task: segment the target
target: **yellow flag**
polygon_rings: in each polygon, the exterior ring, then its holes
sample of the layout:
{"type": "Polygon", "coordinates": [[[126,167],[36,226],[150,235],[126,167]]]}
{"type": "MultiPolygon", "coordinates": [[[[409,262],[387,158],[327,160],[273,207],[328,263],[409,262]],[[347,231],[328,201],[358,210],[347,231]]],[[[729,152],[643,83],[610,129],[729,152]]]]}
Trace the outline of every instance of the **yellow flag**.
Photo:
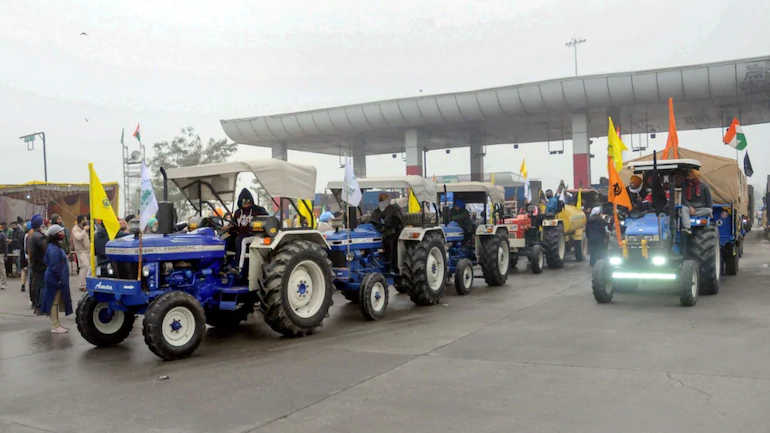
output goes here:
{"type": "Polygon", "coordinates": [[[582,189],[578,189],[577,199],[576,206],[579,209],[583,208],[582,207],[582,189]]]}
{"type": "Polygon", "coordinates": [[[300,215],[305,218],[310,228],[315,228],[316,226],[315,220],[312,212],[313,208],[313,204],[312,200],[308,200],[300,199],[297,204],[299,211],[300,215]]]}
{"type": "Polygon", "coordinates": [[[525,159],[522,159],[522,162],[520,168],[520,173],[522,177],[526,179],[528,176],[527,169],[525,161],[525,159]]]}
{"type": "Polygon", "coordinates": [[[491,184],[495,184],[495,173],[491,173],[490,176],[490,182],[491,184]]]}
{"type": "Polygon", "coordinates": [[[622,170],[623,165],[622,156],[622,152],[627,149],[627,148],[618,135],[611,118],[609,116],[608,139],[608,155],[613,161],[615,165],[615,170],[618,171],[622,170]]]}
{"type": "Polygon", "coordinates": [[[95,171],[92,163],[89,163],[89,201],[91,228],[90,231],[91,273],[95,272],[94,233],[94,221],[98,219],[102,221],[107,232],[109,239],[114,239],[120,227],[118,220],[112,208],[111,204],[95,171]]]}
{"type": "Polygon", "coordinates": [[[409,213],[419,213],[421,208],[420,204],[415,195],[413,191],[410,189],[409,191],[408,210],[409,213]]]}

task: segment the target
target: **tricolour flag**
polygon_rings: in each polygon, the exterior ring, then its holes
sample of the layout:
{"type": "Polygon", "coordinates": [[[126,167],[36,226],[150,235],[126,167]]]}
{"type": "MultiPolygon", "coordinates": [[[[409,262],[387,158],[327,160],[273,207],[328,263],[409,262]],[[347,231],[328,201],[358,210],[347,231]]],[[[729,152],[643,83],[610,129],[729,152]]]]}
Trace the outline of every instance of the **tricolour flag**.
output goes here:
{"type": "Polygon", "coordinates": [[[140,126],[138,122],[136,128],[132,136],[135,137],[141,144],[140,126]]]}
{"type": "Polygon", "coordinates": [[[141,175],[140,210],[140,230],[144,231],[150,219],[155,218],[159,208],[154,192],[150,176],[149,170],[142,162],[141,175]]]}
{"type": "Polygon", "coordinates": [[[738,150],[743,150],[746,148],[747,144],[746,138],[739,123],[737,118],[734,118],[723,139],[724,144],[728,145],[738,150]]]}

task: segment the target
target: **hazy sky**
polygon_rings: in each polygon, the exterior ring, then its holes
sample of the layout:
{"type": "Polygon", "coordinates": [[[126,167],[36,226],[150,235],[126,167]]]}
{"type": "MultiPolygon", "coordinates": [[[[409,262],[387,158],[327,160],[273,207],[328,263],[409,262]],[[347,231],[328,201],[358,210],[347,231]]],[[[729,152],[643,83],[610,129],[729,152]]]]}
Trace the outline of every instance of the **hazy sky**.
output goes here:
{"type": "MultiPolygon", "coordinates": [[[[13,183],[42,178],[42,152],[26,152],[18,136],[43,129],[48,137],[49,180],[55,181],[86,181],[88,162],[94,162],[102,180],[121,180],[120,128],[130,133],[140,121],[145,144],[170,138],[183,126],[193,126],[205,137],[225,137],[218,120],[407,96],[489,87],[572,75],[573,58],[564,44],[573,34],[589,39],[579,50],[580,74],[626,71],[767,55],[770,41],[770,11],[765,0],[719,1],[473,1],[440,0],[371,2],[363,1],[234,1],[220,2],[190,0],[177,2],[113,2],[3,1],[0,25],[0,147],[5,158],[0,183],[13,183]]],[[[517,171],[523,155],[527,157],[530,175],[555,185],[560,177],[571,181],[572,154],[569,140],[564,155],[548,156],[544,143],[523,145],[515,152],[511,145],[489,146],[485,169],[517,171]]],[[[756,184],[768,173],[770,126],[746,127],[756,184]]],[[[468,150],[458,149],[429,153],[428,174],[468,173],[468,150]]],[[[679,133],[681,145],[731,156],[736,154],[721,144],[719,129],[679,133]]],[[[335,157],[290,152],[290,160],[315,165],[319,170],[318,189],[330,180],[343,177],[335,157]]],[[[399,175],[405,172],[403,161],[387,156],[368,158],[368,175],[399,175]]],[[[603,174],[606,140],[595,140],[593,181],[603,174]]],[[[269,157],[268,149],[242,146],[237,158],[269,157]]],[[[665,134],[657,134],[658,149],[665,145],[665,134]]]]}

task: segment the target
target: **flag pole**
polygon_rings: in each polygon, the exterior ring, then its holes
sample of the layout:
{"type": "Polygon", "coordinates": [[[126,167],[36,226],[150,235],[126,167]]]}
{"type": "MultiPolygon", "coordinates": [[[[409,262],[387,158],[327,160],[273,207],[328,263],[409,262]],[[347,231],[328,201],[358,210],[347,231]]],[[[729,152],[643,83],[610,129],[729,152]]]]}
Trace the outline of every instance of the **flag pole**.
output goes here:
{"type": "Polygon", "coordinates": [[[92,215],[94,214],[93,209],[93,178],[93,163],[88,163],[89,171],[89,234],[90,272],[92,276],[96,274],[95,269],[95,255],[94,232],[94,221],[92,215]]]}
{"type": "Polygon", "coordinates": [[[137,281],[141,281],[142,273],[142,259],[143,239],[143,235],[141,229],[139,232],[139,243],[138,264],[138,268],[137,281]]]}

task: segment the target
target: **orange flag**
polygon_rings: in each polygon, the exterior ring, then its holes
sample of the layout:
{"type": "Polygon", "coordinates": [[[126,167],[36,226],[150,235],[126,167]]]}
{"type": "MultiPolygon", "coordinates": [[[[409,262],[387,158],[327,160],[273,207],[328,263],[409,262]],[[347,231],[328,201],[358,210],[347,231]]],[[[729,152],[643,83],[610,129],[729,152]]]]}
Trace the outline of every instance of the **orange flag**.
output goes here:
{"type": "Polygon", "coordinates": [[[674,159],[679,159],[678,144],[679,144],[673,105],[673,98],[668,98],[669,118],[669,128],[667,142],[662,154],[661,159],[667,159],[670,157],[674,159]]]}
{"type": "Polygon", "coordinates": [[[631,203],[630,198],[623,182],[615,169],[614,164],[608,164],[609,174],[608,201],[616,205],[625,207],[631,210],[631,203]]]}

